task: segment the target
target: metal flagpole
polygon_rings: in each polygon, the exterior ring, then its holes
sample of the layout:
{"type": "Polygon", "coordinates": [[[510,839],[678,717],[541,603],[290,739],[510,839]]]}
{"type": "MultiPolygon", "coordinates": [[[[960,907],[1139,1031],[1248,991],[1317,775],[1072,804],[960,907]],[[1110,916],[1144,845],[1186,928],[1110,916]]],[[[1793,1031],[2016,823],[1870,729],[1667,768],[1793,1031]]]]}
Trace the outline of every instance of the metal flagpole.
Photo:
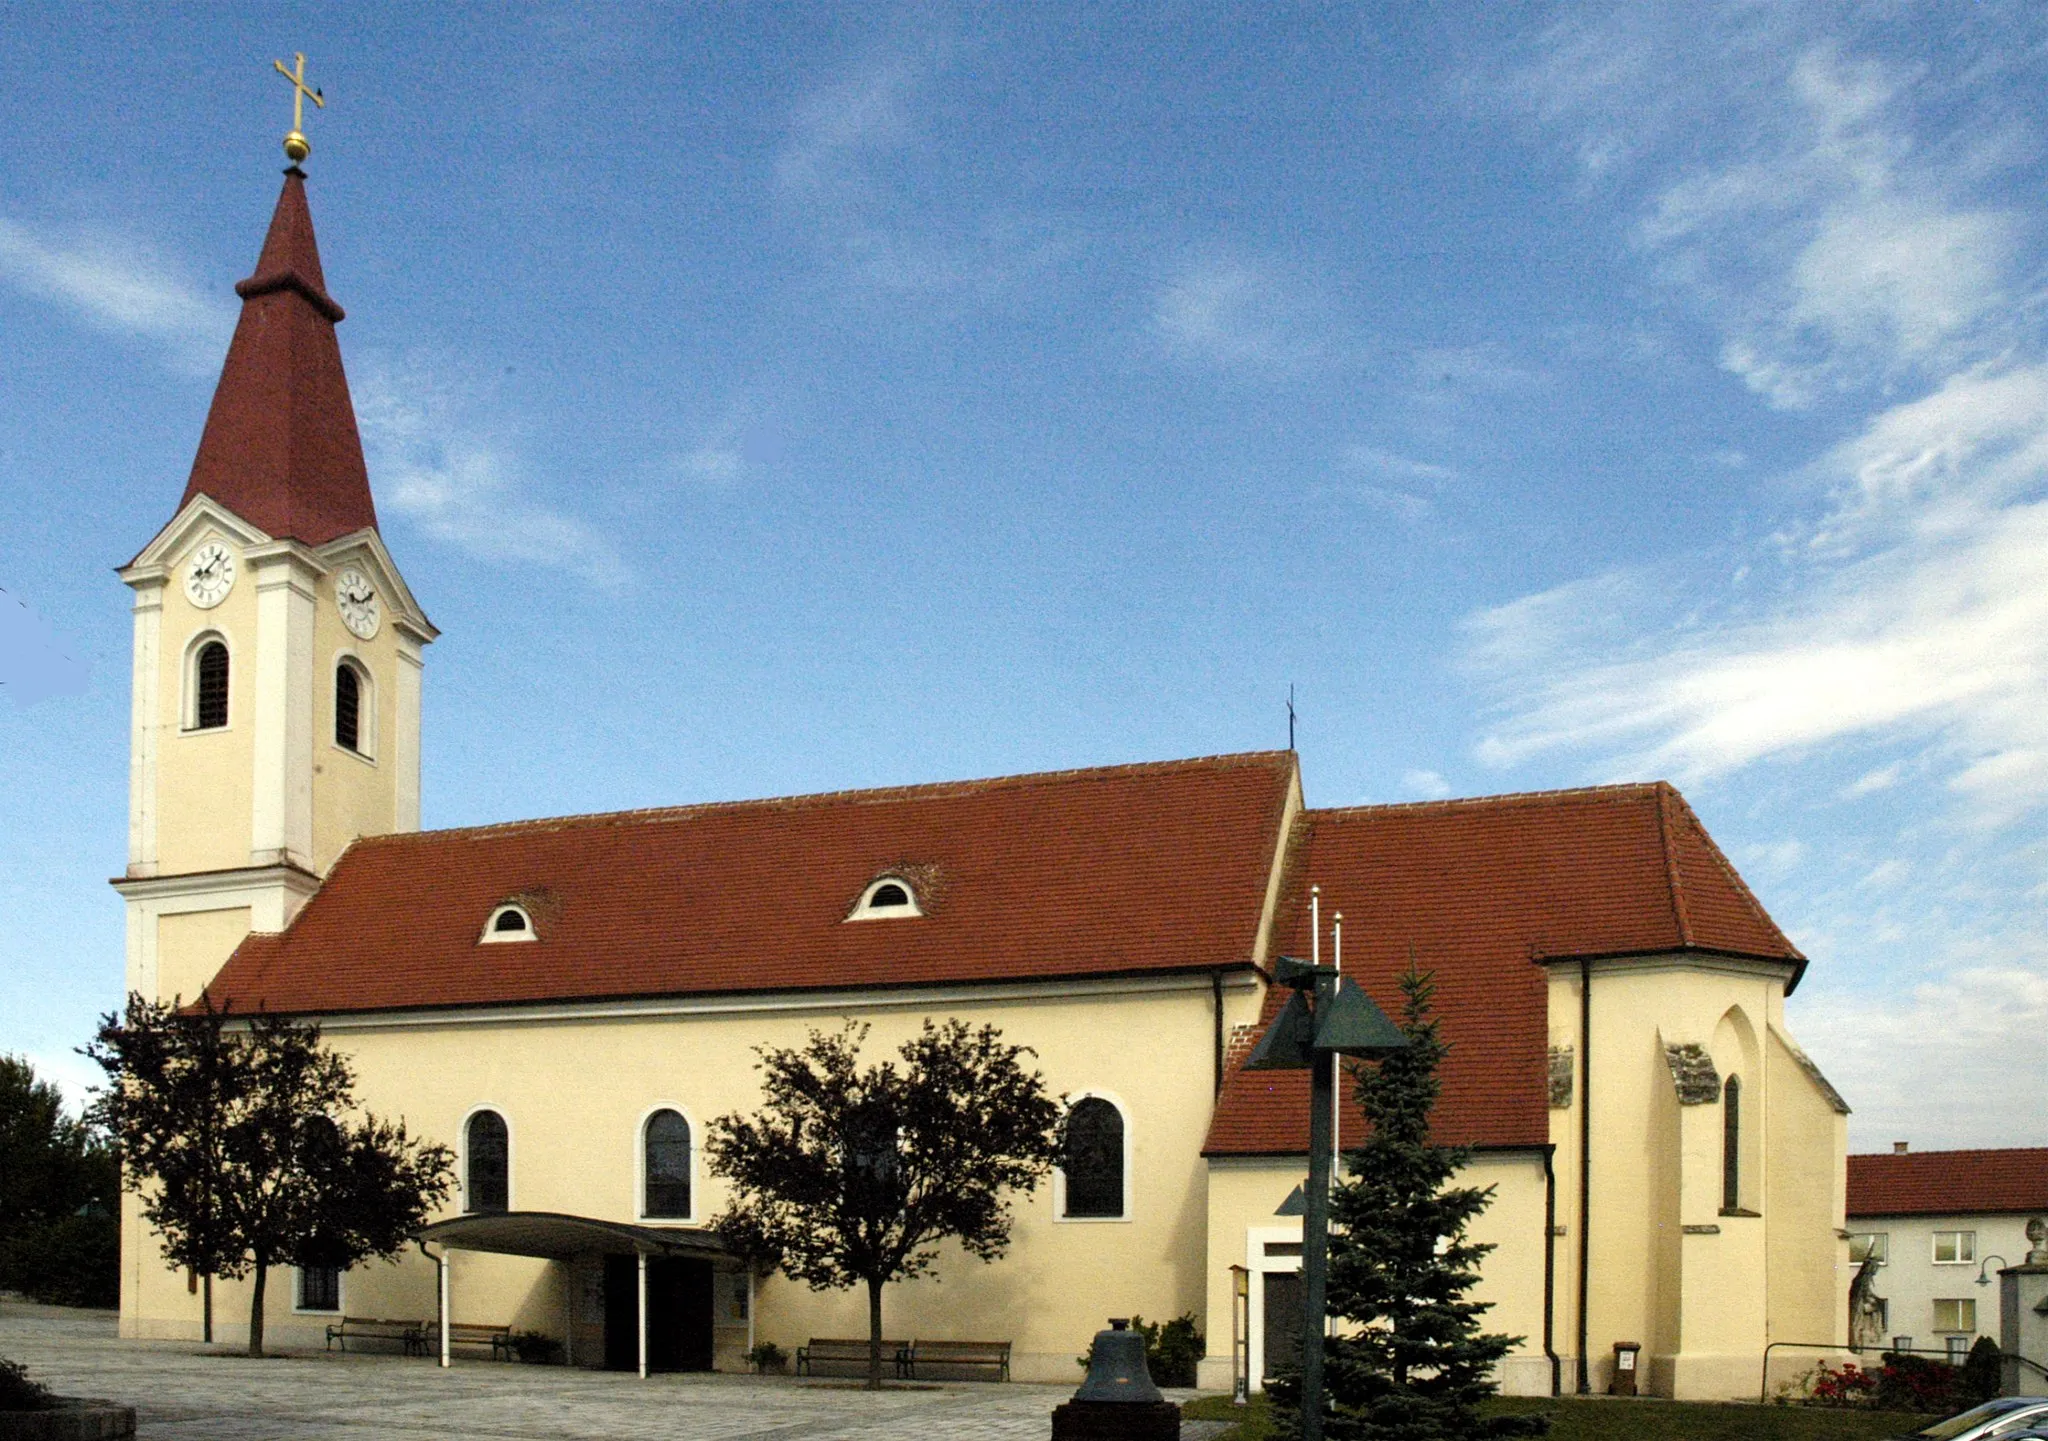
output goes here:
{"type": "Polygon", "coordinates": [[[648,1374],[648,1328],[647,1255],[643,1250],[637,1253],[638,1301],[638,1374],[643,1380],[648,1374]]]}

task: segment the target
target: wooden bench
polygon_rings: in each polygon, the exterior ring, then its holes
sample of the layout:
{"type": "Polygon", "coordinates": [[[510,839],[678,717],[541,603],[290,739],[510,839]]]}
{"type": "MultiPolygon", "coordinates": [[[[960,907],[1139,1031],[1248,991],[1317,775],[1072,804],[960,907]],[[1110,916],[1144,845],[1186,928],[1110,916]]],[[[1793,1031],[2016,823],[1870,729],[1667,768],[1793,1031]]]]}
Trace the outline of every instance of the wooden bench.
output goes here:
{"type": "MultiPolygon", "coordinates": [[[[799,1347],[796,1354],[797,1375],[813,1374],[812,1367],[816,1363],[857,1365],[864,1369],[869,1364],[871,1343],[867,1338],[813,1338],[804,1346],[799,1347]]],[[[881,1343],[884,1364],[892,1367],[898,1376],[907,1376],[910,1342],[903,1340],[884,1339],[881,1343]]]]}
{"type": "MultiPolygon", "coordinates": [[[[450,1346],[488,1346],[494,1359],[513,1360],[514,1352],[510,1325],[497,1325],[453,1322],[449,1327],[448,1341],[450,1346]]],[[[440,1345],[439,1326],[437,1322],[428,1322],[423,1331],[424,1349],[429,1353],[437,1353],[440,1345]]]]}
{"type": "Polygon", "coordinates": [[[925,1365],[952,1367],[994,1367],[1003,1382],[1009,1379],[1012,1342],[1006,1341],[936,1340],[916,1339],[904,1357],[904,1375],[915,1376],[917,1367],[925,1365]]]}
{"type": "Polygon", "coordinates": [[[393,1341],[401,1343],[407,1356],[424,1353],[425,1324],[418,1321],[344,1316],[339,1323],[326,1327],[326,1349],[333,1350],[337,1341],[341,1343],[340,1349],[346,1351],[349,1339],[393,1341]]]}

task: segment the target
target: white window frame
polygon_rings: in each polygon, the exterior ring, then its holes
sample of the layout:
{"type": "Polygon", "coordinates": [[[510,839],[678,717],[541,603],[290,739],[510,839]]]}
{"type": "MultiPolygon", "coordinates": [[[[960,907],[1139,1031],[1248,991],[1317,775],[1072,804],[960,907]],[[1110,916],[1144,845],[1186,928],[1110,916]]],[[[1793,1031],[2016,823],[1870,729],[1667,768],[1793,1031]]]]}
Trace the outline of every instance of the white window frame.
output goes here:
{"type": "Polygon", "coordinates": [[[845,919],[849,921],[890,920],[922,917],[923,913],[916,888],[907,878],[895,873],[889,873],[877,877],[868,884],[845,919]],[[902,889],[908,899],[907,905],[874,908],[872,903],[876,893],[884,887],[893,885],[902,889]]]}
{"type": "Polygon", "coordinates": [[[1066,1178],[1063,1166],[1055,1166],[1053,1178],[1054,1222],[1058,1224],[1130,1224],[1134,1218],[1133,1161],[1135,1148],[1131,1109],[1117,1094],[1103,1089],[1092,1089],[1079,1092],[1068,1099],[1068,1113],[1083,1100],[1096,1099],[1108,1102],[1118,1111],[1123,1127],[1122,1166],[1122,1212],[1115,1216],[1071,1216],[1066,1213],[1066,1178]]]}
{"type": "Polygon", "coordinates": [[[1931,1264],[1942,1266],[1950,1265],[1964,1266],[1977,1264],[1976,1255],[1976,1232],[1971,1230],[1932,1231],[1930,1246],[1931,1264]],[[1953,1259],[1943,1260],[1939,1253],[1943,1236],[1955,1238],[1954,1248],[1957,1254],[1953,1259]]]}
{"type": "Polygon", "coordinates": [[[695,1225],[701,1215],[700,1158],[703,1134],[690,1110],[679,1102],[665,1100],[650,1104],[640,1115],[636,1123],[633,1142],[636,1159],[632,1213],[639,1222],[652,1225],[695,1225]],[[685,1217],[651,1216],[645,1212],[646,1188],[646,1129],[653,1116],[664,1110],[673,1111],[681,1116],[690,1129],[689,1212],[685,1217]]]}
{"type": "Polygon", "coordinates": [[[532,913],[524,906],[515,902],[507,902],[494,907],[487,919],[478,940],[478,944],[494,944],[531,942],[539,940],[532,913]],[[525,921],[525,929],[516,931],[498,931],[497,924],[499,918],[508,913],[516,913],[525,921]]]}
{"type": "Polygon", "coordinates": [[[336,1290],[336,1305],[332,1308],[314,1308],[303,1305],[303,1278],[307,1267],[293,1267],[292,1308],[294,1314],[340,1317],[346,1314],[345,1304],[348,1272],[346,1268],[309,1268],[314,1269],[334,1269],[337,1275],[336,1290]]]}
{"type": "Polygon", "coordinates": [[[1876,1252],[1877,1265],[1883,1267],[1889,1263],[1888,1244],[1889,1232],[1853,1232],[1849,1238],[1851,1247],[1850,1264],[1855,1265],[1862,1264],[1853,1255],[1855,1243],[1860,1239],[1866,1239],[1874,1243],[1870,1249],[1876,1252]]]}
{"type": "Polygon", "coordinates": [[[187,642],[182,665],[182,694],[180,708],[179,733],[184,736],[217,735],[233,730],[235,721],[234,691],[237,663],[235,648],[225,632],[210,626],[197,631],[187,642]],[[229,661],[228,710],[226,723],[221,726],[201,728],[197,723],[197,709],[199,701],[198,666],[200,651],[209,643],[218,641],[227,649],[229,661]]]}
{"type": "Polygon", "coordinates": [[[1976,1335],[1976,1299],[1971,1297],[1951,1298],[1935,1297],[1932,1304],[1933,1324],[1932,1329],[1935,1334],[1947,1337],[1972,1336],[1976,1335]],[[1961,1308],[1956,1318],[1968,1324],[1951,1327],[1942,1325],[1940,1307],[1953,1306],[1961,1308]]]}
{"type": "Polygon", "coordinates": [[[330,701],[327,741],[331,749],[375,767],[377,753],[377,725],[376,684],[367,662],[353,649],[344,648],[335,654],[329,673],[330,701]],[[358,718],[357,729],[358,747],[353,750],[340,744],[335,735],[338,718],[338,675],[344,665],[355,672],[358,685],[358,718]]]}
{"type": "Polygon", "coordinates": [[[506,1213],[517,1209],[515,1185],[516,1165],[516,1139],[507,1108],[494,1102],[487,1101],[475,1104],[463,1115],[458,1132],[458,1159],[462,1215],[489,1214],[476,1211],[470,1204],[470,1179],[468,1147],[470,1122],[477,1114],[488,1111],[496,1114],[504,1125],[506,1133],[506,1213]]]}

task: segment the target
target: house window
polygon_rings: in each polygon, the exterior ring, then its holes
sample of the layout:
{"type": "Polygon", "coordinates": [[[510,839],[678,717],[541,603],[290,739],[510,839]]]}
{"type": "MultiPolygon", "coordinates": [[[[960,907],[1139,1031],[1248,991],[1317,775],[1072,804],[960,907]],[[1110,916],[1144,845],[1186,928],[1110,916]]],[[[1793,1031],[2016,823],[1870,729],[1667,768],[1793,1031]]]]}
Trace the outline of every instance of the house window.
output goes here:
{"type": "Polygon", "coordinates": [[[494,1110],[480,1110],[471,1116],[466,1128],[465,1209],[469,1212],[505,1212],[509,1203],[509,1133],[504,1119],[494,1110]]]}
{"type": "Polygon", "coordinates": [[[341,1271],[334,1267],[301,1267],[298,1271],[298,1309],[303,1311],[338,1312],[341,1308],[341,1271]]]}
{"type": "Polygon", "coordinates": [[[1873,1259],[1881,1266],[1888,1261],[1888,1233],[1860,1233],[1851,1235],[1849,1239],[1849,1262],[1860,1267],[1866,1260],[1873,1259]]]}
{"type": "Polygon", "coordinates": [[[644,1188],[642,1214],[649,1218],[687,1219],[691,1213],[692,1131],[686,1118],[674,1109],[661,1109],[648,1118],[643,1133],[644,1188]]]}
{"type": "Polygon", "coordinates": [[[229,676],[229,655],[226,645],[218,640],[210,640],[199,649],[195,663],[193,729],[225,728],[228,722],[229,676]]]}
{"type": "Polygon", "coordinates": [[[1124,1191],[1125,1149],[1124,1118],[1115,1104],[1101,1097],[1084,1097],[1073,1106],[1067,1122],[1062,1170],[1064,1178],[1064,1216],[1071,1218],[1120,1218],[1125,1214],[1124,1191]]]}
{"type": "Polygon", "coordinates": [[[1936,1299],[1933,1303],[1933,1331],[1946,1334],[1962,1333],[1966,1336],[1976,1330],[1975,1299],[1936,1299]]]}
{"type": "Polygon", "coordinates": [[[1933,1235],[1933,1263],[1938,1264],[1967,1264],[1975,1262],[1975,1231],[1935,1231],[1933,1235]]]}
{"type": "Polygon", "coordinates": [[[848,915],[847,920],[890,919],[922,916],[914,888],[900,876],[883,876],[869,883],[848,915]]]}
{"type": "Polygon", "coordinates": [[[355,669],[345,662],[337,666],[335,676],[335,744],[351,751],[361,752],[360,736],[361,681],[355,669]]]}
{"type": "Polygon", "coordinates": [[[1945,1338],[1948,1363],[1959,1367],[1967,1361],[1972,1339],[1969,1335],[1950,1335],[1945,1338]]]}
{"type": "Polygon", "coordinates": [[[1730,1074],[1723,1085],[1723,1153],[1722,1208],[1724,1212],[1737,1211],[1741,1205],[1740,1168],[1741,1121],[1741,1083],[1738,1077],[1730,1074]]]}

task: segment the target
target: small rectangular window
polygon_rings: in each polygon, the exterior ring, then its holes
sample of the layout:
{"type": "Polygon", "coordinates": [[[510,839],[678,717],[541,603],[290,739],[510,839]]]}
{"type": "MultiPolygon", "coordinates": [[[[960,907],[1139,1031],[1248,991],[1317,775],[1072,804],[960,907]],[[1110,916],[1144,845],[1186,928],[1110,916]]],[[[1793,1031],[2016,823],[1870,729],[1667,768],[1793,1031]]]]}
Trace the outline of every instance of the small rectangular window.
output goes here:
{"type": "Polygon", "coordinates": [[[1861,1233],[1852,1235],[1849,1239],[1849,1259],[1851,1264],[1860,1266],[1866,1259],[1874,1259],[1880,1266],[1888,1262],[1888,1233],[1861,1233]]]}
{"type": "Polygon", "coordinates": [[[1934,1310],[1934,1330],[1939,1333],[1974,1333],[1976,1326],[1975,1299],[1936,1299],[1933,1304],[1934,1310]]]}
{"type": "Polygon", "coordinates": [[[299,1284],[298,1309],[306,1311],[335,1312],[341,1310],[340,1293],[340,1270],[332,1267],[301,1267],[298,1272],[299,1284]]]}
{"type": "Polygon", "coordinates": [[[1967,1264],[1975,1262],[1975,1231],[1935,1231],[1933,1235],[1933,1263],[1938,1264],[1967,1264]]]}

